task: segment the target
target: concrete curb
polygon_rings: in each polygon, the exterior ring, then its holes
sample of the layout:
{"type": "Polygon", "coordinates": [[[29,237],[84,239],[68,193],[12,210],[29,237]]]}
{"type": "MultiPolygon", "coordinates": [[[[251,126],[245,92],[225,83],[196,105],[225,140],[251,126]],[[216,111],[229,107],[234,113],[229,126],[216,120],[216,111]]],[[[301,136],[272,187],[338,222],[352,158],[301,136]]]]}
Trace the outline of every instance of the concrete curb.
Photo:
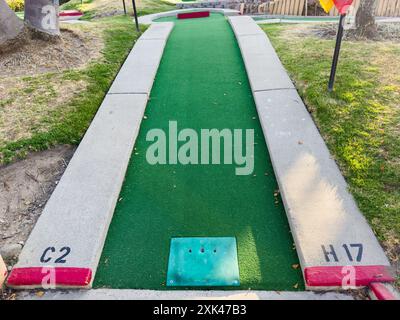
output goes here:
{"type": "Polygon", "coordinates": [[[250,83],[253,92],[268,90],[287,89],[294,89],[294,85],[287,74],[269,40],[253,19],[247,16],[238,16],[236,17],[230,17],[229,20],[238,42],[243,58],[250,83]]]}
{"type": "Polygon", "coordinates": [[[184,290],[163,291],[149,290],[113,289],[94,289],[90,290],[60,291],[48,291],[39,299],[35,294],[27,292],[21,292],[17,298],[21,300],[113,300],[353,300],[352,296],[345,294],[332,292],[328,293],[301,292],[253,291],[224,291],[220,290],[206,291],[184,290]]]}
{"type": "Polygon", "coordinates": [[[148,29],[137,42],[127,58],[69,164],[57,187],[50,198],[26,243],[20,255],[18,263],[14,267],[7,281],[9,287],[21,289],[53,286],[62,288],[91,287],[95,274],[111,219],[113,215],[133,147],[138,133],[153,81],[168,37],[173,25],[169,23],[161,23],[148,29]]]}
{"type": "Polygon", "coordinates": [[[145,94],[149,96],[166,43],[173,26],[173,22],[165,22],[161,23],[153,23],[139,39],[124,63],[110,88],[108,94],[145,94]]]}
{"type": "Polygon", "coordinates": [[[307,289],[323,290],[339,288],[349,282],[357,286],[364,286],[376,281],[393,281],[389,262],[367,222],[359,210],[352,196],[348,191],[346,182],[332,157],[311,117],[282,65],[266,35],[250,17],[230,17],[229,19],[238,41],[251,85],[260,120],[294,239],[302,268],[307,289]],[[279,66],[270,66],[277,62],[279,66]]]}

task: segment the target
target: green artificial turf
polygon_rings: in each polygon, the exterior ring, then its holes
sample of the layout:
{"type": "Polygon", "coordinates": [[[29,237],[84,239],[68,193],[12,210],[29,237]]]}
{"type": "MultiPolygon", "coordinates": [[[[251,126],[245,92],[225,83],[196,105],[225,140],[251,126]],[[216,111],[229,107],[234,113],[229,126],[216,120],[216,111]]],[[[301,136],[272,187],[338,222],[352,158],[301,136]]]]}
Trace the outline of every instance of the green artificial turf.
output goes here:
{"type": "Polygon", "coordinates": [[[229,24],[222,15],[213,14],[208,18],[178,20],[171,18],[161,19],[175,22],[175,26],[170,36],[158,71],[140,130],[109,231],[95,280],[95,287],[165,289],[170,240],[173,237],[237,237],[241,289],[287,290],[302,289],[302,277],[284,209],[276,190],[278,189],[239,48],[229,24]],[[255,157],[254,172],[247,176],[235,176],[235,165],[149,165],[146,160],[146,149],[153,143],[146,141],[146,133],[153,128],[160,128],[168,132],[168,121],[178,121],[178,129],[193,128],[198,132],[202,129],[255,129],[255,157]]]}

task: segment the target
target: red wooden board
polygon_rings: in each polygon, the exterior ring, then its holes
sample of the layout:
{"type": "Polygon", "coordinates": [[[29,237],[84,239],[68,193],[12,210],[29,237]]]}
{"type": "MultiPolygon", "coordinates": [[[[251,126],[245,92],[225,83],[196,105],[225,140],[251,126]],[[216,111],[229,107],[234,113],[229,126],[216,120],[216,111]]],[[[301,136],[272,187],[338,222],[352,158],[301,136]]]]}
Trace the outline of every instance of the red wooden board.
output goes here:
{"type": "Polygon", "coordinates": [[[196,18],[209,17],[210,13],[209,11],[201,11],[197,12],[181,13],[179,13],[177,14],[177,18],[180,19],[187,19],[196,18]]]}

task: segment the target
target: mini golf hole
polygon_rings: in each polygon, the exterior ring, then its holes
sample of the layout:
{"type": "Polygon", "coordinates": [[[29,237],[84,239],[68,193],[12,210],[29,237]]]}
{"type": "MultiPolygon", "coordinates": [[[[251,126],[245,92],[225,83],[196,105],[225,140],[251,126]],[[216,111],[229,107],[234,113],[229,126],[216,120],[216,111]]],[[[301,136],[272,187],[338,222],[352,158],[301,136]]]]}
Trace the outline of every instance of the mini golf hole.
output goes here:
{"type": "Polygon", "coordinates": [[[233,237],[212,237],[210,238],[172,238],[170,245],[170,253],[168,262],[167,283],[167,287],[191,286],[189,287],[214,286],[237,286],[239,283],[239,276],[236,239],[233,237]]]}

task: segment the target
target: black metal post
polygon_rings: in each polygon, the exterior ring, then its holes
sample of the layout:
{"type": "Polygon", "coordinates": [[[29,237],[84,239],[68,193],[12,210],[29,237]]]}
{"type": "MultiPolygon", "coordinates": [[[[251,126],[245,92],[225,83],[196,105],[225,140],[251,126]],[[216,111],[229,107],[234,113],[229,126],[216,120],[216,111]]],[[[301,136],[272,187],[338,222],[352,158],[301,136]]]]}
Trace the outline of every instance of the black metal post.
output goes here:
{"type": "Polygon", "coordinates": [[[139,26],[138,20],[136,7],[135,0],[132,0],[133,10],[135,21],[136,29],[138,33],[140,31],[139,26]]]}
{"type": "Polygon", "coordinates": [[[346,17],[346,14],[341,14],[343,15],[340,15],[339,25],[336,42],[334,54],[333,59],[330,76],[328,87],[328,90],[331,92],[333,89],[335,78],[338,61],[340,52],[341,44],[343,36],[343,32],[344,28],[343,26],[345,17],[346,17]]]}
{"type": "Polygon", "coordinates": [[[125,0],[122,0],[123,4],[124,12],[125,16],[127,14],[125,0]]]}

